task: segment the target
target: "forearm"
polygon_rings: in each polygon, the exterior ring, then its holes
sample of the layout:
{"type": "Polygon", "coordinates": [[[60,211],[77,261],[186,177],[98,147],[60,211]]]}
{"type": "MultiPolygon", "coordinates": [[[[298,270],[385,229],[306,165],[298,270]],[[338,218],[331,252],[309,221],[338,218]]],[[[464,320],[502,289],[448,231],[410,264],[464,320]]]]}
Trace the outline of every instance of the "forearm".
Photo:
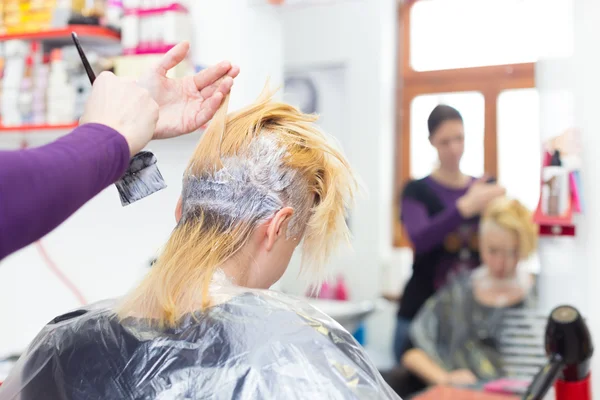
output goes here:
{"type": "Polygon", "coordinates": [[[406,352],[403,357],[402,360],[403,365],[410,371],[431,385],[445,384],[448,380],[448,372],[438,364],[423,351],[420,349],[414,348],[406,352]]]}
{"type": "Polygon", "coordinates": [[[117,180],[124,172],[128,164],[129,156],[129,147],[125,139],[117,132],[103,125],[89,124],[77,128],[70,134],[48,145],[39,148],[16,151],[0,152],[0,259],[13,252],[39,239],[59,225],[84,204],[106,187],[117,180]]]}
{"type": "Polygon", "coordinates": [[[430,218],[424,210],[418,209],[424,207],[411,201],[404,201],[402,208],[402,219],[415,250],[417,254],[428,252],[441,244],[446,236],[460,225],[464,221],[456,205],[452,205],[430,218]]]}

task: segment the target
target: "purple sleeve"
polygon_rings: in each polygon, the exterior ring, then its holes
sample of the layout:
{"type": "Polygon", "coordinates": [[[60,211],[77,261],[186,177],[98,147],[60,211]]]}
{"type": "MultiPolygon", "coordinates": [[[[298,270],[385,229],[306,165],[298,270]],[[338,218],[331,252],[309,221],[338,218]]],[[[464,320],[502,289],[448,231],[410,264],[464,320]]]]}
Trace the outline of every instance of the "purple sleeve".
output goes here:
{"type": "Polygon", "coordinates": [[[414,251],[418,254],[428,252],[443,242],[446,235],[459,226],[463,219],[458,209],[455,204],[450,205],[443,211],[430,218],[426,208],[421,202],[411,199],[404,199],[401,206],[402,214],[402,221],[414,247],[414,251]]]}
{"type": "Polygon", "coordinates": [[[125,138],[116,131],[106,126],[95,124],[86,124],[77,128],[71,133],[50,144],[37,148],[13,151],[0,151],[0,259],[21,248],[36,241],[58,226],[90,199],[122,176],[128,166],[130,151],[125,138]]]}

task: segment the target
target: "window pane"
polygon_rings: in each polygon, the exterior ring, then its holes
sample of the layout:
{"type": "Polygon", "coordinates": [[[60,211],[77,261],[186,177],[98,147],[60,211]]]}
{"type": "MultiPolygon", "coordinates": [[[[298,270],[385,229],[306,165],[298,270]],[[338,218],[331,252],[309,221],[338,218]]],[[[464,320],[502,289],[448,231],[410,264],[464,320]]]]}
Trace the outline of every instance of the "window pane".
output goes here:
{"type": "Polygon", "coordinates": [[[474,176],[481,176],[484,172],[484,96],[478,92],[459,92],[457,93],[444,93],[418,96],[411,103],[410,156],[410,173],[413,178],[418,179],[430,174],[437,165],[437,154],[434,148],[430,145],[428,135],[427,120],[432,110],[439,104],[446,104],[456,108],[462,115],[465,127],[465,152],[461,161],[461,168],[464,173],[474,176]]]}
{"type": "Polygon", "coordinates": [[[498,101],[497,119],[498,123],[498,162],[499,182],[506,187],[508,195],[519,200],[531,210],[535,209],[539,200],[540,184],[541,152],[542,148],[540,134],[539,97],[536,89],[507,90],[500,94],[498,101]]]}
{"type": "Polygon", "coordinates": [[[423,71],[529,62],[533,62],[541,58],[565,57],[571,54],[573,45],[573,27],[566,15],[572,14],[573,1],[559,0],[420,0],[412,6],[410,18],[410,62],[415,71],[423,71]]]}

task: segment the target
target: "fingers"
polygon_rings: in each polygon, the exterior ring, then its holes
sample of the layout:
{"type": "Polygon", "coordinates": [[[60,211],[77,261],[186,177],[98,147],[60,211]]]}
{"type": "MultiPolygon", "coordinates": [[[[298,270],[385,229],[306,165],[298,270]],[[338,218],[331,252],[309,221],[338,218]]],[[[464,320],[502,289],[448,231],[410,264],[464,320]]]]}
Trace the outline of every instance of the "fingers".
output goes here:
{"type": "Polygon", "coordinates": [[[201,90],[200,94],[202,98],[206,99],[212,96],[217,92],[221,92],[224,96],[229,93],[233,84],[233,78],[229,76],[225,76],[225,77],[219,80],[213,84],[201,90]]]}
{"type": "Polygon", "coordinates": [[[224,98],[223,93],[217,91],[214,95],[204,101],[203,106],[199,113],[196,116],[195,124],[199,127],[205,124],[210,121],[219,108],[224,98]]]}
{"type": "Polygon", "coordinates": [[[190,49],[190,42],[181,42],[174,47],[165,54],[157,66],[156,71],[163,76],[167,74],[167,72],[176,66],[184,60],[188,53],[190,49]]]}
{"type": "Polygon", "coordinates": [[[231,77],[232,78],[234,78],[238,76],[240,72],[240,67],[235,65],[233,65],[229,71],[227,75],[231,77]]]}
{"type": "MultiPolygon", "coordinates": [[[[229,73],[233,69],[230,62],[224,61],[220,63],[212,66],[203,70],[194,76],[194,82],[198,90],[201,91],[205,88],[213,84],[220,79],[229,73]]],[[[237,68],[238,71],[233,71],[237,77],[240,68],[237,68]]]]}

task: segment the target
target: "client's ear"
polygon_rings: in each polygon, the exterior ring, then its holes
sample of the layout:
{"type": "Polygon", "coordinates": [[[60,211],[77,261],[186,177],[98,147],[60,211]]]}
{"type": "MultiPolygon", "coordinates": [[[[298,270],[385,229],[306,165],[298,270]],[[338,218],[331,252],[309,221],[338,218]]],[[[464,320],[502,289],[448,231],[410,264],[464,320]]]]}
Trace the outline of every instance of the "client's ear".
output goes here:
{"type": "Polygon", "coordinates": [[[182,197],[180,196],[177,203],[175,211],[175,219],[178,224],[182,216],[182,197]]]}
{"type": "Polygon", "coordinates": [[[267,251],[270,251],[273,247],[277,240],[281,238],[285,239],[286,237],[289,222],[294,213],[293,208],[289,207],[285,207],[277,212],[270,222],[267,229],[266,233],[267,239],[267,251]]]}

